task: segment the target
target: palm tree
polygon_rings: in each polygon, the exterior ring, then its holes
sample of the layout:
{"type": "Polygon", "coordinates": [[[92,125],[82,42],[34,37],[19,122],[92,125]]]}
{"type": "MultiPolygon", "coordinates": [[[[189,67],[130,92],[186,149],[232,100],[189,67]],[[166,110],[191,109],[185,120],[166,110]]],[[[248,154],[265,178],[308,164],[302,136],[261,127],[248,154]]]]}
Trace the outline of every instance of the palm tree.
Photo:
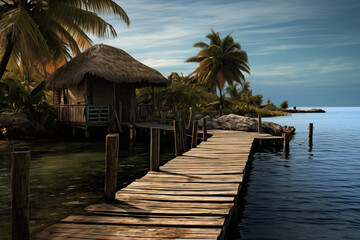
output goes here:
{"type": "Polygon", "coordinates": [[[227,88],[225,89],[227,94],[228,94],[233,98],[238,98],[240,97],[240,93],[238,87],[241,84],[237,83],[234,83],[236,84],[229,84],[227,88]]]}
{"type": "Polygon", "coordinates": [[[28,81],[34,65],[41,66],[45,69],[46,64],[50,64],[56,65],[69,59],[73,56],[80,53],[80,49],[85,49],[91,46],[92,42],[87,34],[90,33],[100,37],[117,36],[116,32],[114,28],[97,14],[105,13],[117,16],[129,26],[130,21],[125,11],[112,0],[34,0],[0,0],[0,49],[4,49],[0,63],[0,80],[4,73],[10,59],[11,58],[22,67],[28,75],[28,81]]]}
{"type": "Polygon", "coordinates": [[[206,36],[210,41],[210,45],[203,42],[197,42],[192,46],[199,47],[202,49],[197,55],[186,60],[186,62],[198,62],[199,64],[198,68],[192,73],[197,75],[195,76],[200,84],[205,84],[210,90],[215,92],[217,87],[219,91],[220,99],[220,106],[219,113],[222,115],[223,94],[222,93],[225,83],[232,84],[235,82],[242,84],[245,80],[244,72],[250,74],[250,68],[248,64],[248,60],[247,53],[241,49],[241,45],[237,42],[235,43],[233,39],[229,34],[221,40],[219,33],[211,29],[211,33],[206,36]]]}

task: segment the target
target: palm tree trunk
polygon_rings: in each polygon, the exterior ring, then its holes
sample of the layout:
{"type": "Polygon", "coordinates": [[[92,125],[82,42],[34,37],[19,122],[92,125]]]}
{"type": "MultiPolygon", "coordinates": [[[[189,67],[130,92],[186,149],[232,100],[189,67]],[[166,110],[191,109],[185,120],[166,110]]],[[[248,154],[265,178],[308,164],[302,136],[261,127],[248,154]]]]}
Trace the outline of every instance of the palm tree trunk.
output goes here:
{"type": "Polygon", "coordinates": [[[12,32],[9,32],[7,36],[7,40],[8,42],[5,49],[5,52],[1,60],[0,65],[0,79],[1,79],[6,69],[8,63],[14,46],[14,42],[12,40],[12,32]]]}
{"type": "Polygon", "coordinates": [[[219,100],[219,115],[222,116],[222,112],[223,102],[223,98],[221,89],[219,88],[220,99],[219,100]]]}

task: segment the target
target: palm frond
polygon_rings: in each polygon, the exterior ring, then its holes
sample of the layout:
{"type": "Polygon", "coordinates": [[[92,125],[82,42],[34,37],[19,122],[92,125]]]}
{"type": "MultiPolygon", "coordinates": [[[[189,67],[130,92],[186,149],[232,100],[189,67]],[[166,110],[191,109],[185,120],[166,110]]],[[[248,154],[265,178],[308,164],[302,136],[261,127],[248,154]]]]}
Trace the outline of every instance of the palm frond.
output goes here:
{"type": "Polygon", "coordinates": [[[209,45],[203,42],[197,42],[195,43],[194,43],[193,47],[198,47],[204,49],[205,49],[209,47],[209,45]]]}

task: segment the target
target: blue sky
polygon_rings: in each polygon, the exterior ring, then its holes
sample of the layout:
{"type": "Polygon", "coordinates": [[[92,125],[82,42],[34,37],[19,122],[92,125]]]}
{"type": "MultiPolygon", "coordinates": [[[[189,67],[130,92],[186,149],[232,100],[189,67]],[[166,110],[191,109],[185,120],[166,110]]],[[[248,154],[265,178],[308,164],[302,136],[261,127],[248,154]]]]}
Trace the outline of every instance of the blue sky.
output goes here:
{"type": "Polygon", "coordinates": [[[95,43],[103,43],[118,47],[124,50],[140,61],[160,71],[164,76],[168,76],[171,72],[181,72],[186,75],[192,72],[197,66],[193,63],[183,63],[186,59],[197,54],[199,49],[192,47],[195,41],[207,41],[205,35],[209,33],[211,28],[220,33],[221,38],[231,32],[234,39],[240,43],[243,49],[248,53],[251,75],[246,76],[246,80],[250,82],[254,93],[264,95],[264,103],[270,96],[273,103],[278,104],[287,99],[290,106],[360,106],[360,0],[258,0],[244,1],[206,0],[200,1],[129,0],[115,1],[124,8],[131,20],[131,24],[129,28],[118,19],[105,17],[116,29],[118,33],[118,37],[114,39],[94,39],[95,43]]]}

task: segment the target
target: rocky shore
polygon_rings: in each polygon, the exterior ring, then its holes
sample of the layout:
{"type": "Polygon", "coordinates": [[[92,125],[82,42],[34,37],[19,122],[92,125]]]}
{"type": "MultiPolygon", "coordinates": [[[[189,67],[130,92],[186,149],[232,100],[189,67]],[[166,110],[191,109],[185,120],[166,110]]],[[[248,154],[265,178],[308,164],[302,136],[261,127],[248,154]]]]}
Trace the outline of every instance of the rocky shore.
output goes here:
{"type": "MultiPolygon", "coordinates": [[[[226,115],[212,119],[209,115],[205,116],[207,120],[207,129],[213,129],[234,130],[239,131],[258,132],[258,119],[246,117],[234,114],[230,114],[226,115]]],[[[262,121],[261,130],[262,133],[267,133],[271,134],[275,136],[280,136],[284,133],[288,133],[295,134],[295,128],[291,126],[282,126],[278,124],[266,121],[262,121]]],[[[199,126],[203,127],[202,126],[202,119],[205,117],[201,115],[197,115],[194,119],[199,121],[199,126]]]]}
{"type": "MultiPolygon", "coordinates": [[[[44,137],[52,135],[44,126],[34,121],[29,120],[25,114],[14,114],[0,114],[0,140],[11,139],[15,139],[39,137],[44,137]]],[[[197,115],[194,119],[199,121],[199,126],[202,127],[202,118],[207,118],[207,125],[208,129],[217,129],[230,130],[254,132],[258,132],[258,119],[246,117],[234,114],[228,114],[220,117],[212,118],[208,115],[207,116],[197,115]]],[[[290,126],[282,126],[275,123],[263,121],[261,127],[262,128],[261,132],[271,134],[275,136],[281,136],[282,133],[288,133],[295,134],[295,128],[290,126]]]]}
{"type": "Polygon", "coordinates": [[[29,138],[34,137],[42,137],[48,135],[48,131],[46,130],[44,126],[34,121],[29,120],[25,114],[4,113],[0,115],[0,140],[11,139],[29,138]]]}

